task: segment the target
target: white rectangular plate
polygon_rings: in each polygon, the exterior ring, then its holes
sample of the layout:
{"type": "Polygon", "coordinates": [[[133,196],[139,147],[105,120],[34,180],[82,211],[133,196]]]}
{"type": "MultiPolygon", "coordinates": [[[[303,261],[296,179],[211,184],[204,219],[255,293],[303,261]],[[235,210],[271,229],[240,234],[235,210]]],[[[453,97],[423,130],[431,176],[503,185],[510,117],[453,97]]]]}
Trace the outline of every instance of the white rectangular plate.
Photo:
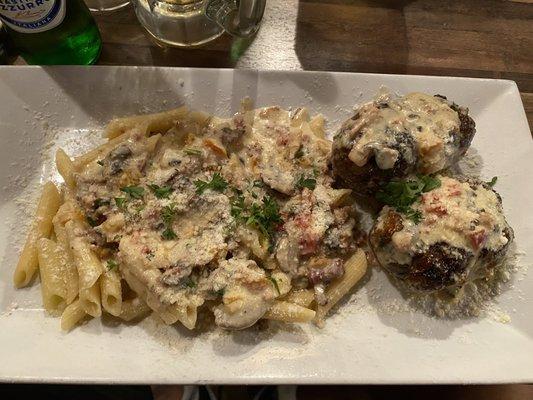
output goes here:
{"type": "Polygon", "coordinates": [[[356,104],[370,99],[382,85],[401,93],[416,91],[443,94],[458,103],[469,107],[478,127],[472,147],[483,158],[482,177],[499,176],[497,188],[502,195],[508,219],[515,230],[517,247],[524,253],[519,264],[530,265],[533,255],[533,221],[531,215],[533,163],[533,144],[517,87],[512,81],[478,79],[315,72],[267,72],[223,70],[123,67],[78,67],[34,68],[0,67],[0,219],[5,222],[0,227],[0,380],[23,382],[188,383],[394,383],[533,382],[533,274],[519,270],[508,289],[501,294],[488,317],[459,320],[439,320],[409,309],[381,270],[373,269],[368,284],[358,289],[321,330],[313,326],[282,326],[265,331],[189,333],[183,329],[159,327],[150,317],[139,325],[120,325],[94,320],[68,334],[60,332],[59,320],[46,316],[42,310],[38,285],[19,291],[12,289],[12,276],[39,182],[49,178],[57,179],[50,158],[59,144],[74,156],[98,136],[87,128],[99,128],[115,116],[166,109],[182,104],[226,116],[238,109],[241,98],[248,96],[259,106],[278,104],[284,107],[307,106],[314,113],[323,113],[328,119],[328,132],[334,132],[356,104]]]}

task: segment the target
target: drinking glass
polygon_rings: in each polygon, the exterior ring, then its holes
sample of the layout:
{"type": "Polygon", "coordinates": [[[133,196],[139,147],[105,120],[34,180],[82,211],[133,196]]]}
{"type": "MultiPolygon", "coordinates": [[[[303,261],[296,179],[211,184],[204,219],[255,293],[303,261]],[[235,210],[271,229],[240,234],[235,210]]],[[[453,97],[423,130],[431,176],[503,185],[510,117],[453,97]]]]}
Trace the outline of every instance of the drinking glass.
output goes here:
{"type": "Polygon", "coordinates": [[[132,0],[137,17],[145,29],[159,42],[170,46],[185,47],[202,45],[220,36],[224,31],[239,37],[248,37],[252,35],[258,30],[264,11],[266,0],[136,0],[132,0]]]}
{"type": "Polygon", "coordinates": [[[94,12],[115,11],[126,6],[131,2],[128,0],[85,0],[85,2],[91,11],[94,12]]]}

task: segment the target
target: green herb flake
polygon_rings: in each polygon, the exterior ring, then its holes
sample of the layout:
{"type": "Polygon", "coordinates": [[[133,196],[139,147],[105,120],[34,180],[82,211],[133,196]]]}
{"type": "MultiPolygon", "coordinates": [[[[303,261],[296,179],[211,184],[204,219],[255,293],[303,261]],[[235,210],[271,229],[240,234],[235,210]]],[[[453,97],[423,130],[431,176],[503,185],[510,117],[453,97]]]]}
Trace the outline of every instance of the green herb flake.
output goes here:
{"type": "Polygon", "coordinates": [[[171,227],[168,227],[162,232],[161,237],[165,240],[172,240],[177,238],[177,236],[176,234],[171,227]]]}
{"type": "Polygon", "coordinates": [[[488,186],[492,188],[493,187],[494,187],[497,182],[498,178],[497,176],[494,176],[491,180],[490,182],[485,182],[488,186]]]}
{"type": "Polygon", "coordinates": [[[189,278],[183,283],[185,283],[185,287],[186,286],[189,288],[196,288],[197,286],[196,282],[195,282],[190,278],[189,278]]]}
{"type": "Polygon", "coordinates": [[[228,184],[224,179],[219,173],[215,173],[209,182],[204,181],[200,180],[195,181],[194,183],[196,187],[196,194],[203,194],[205,190],[210,189],[219,192],[223,192],[227,188],[228,184]]]}
{"type": "Polygon", "coordinates": [[[127,194],[132,198],[137,199],[142,199],[142,198],[144,194],[144,188],[137,186],[128,186],[126,187],[120,188],[121,191],[127,194]]]}
{"type": "Polygon", "coordinates": [[[95,162],[97,163],[97,164],[101,166],[104,166],[104,164],[103,160],[99,160],[95,162]]]}
{"type": "Polygon", "coordinates": [[[225,288],[222,288],[214,292],[217,295],[221,297],[223,296],[225,292],[225,288]]]}
{"type": "Polygon", "coordinates": [[[242,216],[245,209],[244,197],[240,191],[239,191],[236,196],[232,198],[231,207],[230,213],[233,218],[237,219],[241,219],[242,216]]]}
{"type": "Polygon", "coordinates": [[[97,209],[102,206],[106,206],[110,205],[110,201],[107,199],[103,199],[99,198],[94,201],[93,206],[94,209],[97,209]]]}
{"type": "Polygon", "coordinates": [[[148,186],[150,189],[158,199],[164,199],[168,198],[173,191],[173,188],[168,186],[160,186],[153,184],[149,184],[148,186]]]}
{"type": "Polygon", "coordinates": [[[185,154],[189,155],[193,155],[198,156],[202,155],[202,151],[198,149],[192,148],[186,148],[183,150],[185,154]]]}
{"type": "Polygon", "coordinates": [[[163,222],[167,225],[171,224],[173,221],[175,217],[175,206],[172,204],[165,206],[162,208],[161,215],[163,222]]]}
{"type": "Polygon", "coordinates": [[[274,277],[270,276],[268,278],[272,283],[278,294],[279,295],[281,295],[280,289],[279,288],[278,283],[274,277]]]}
{"type": "Polygon", "coordinates": [[[265,236],[269,238],[273,235],[276,225],[282,222],[277,202],[271,197],[265,195],[261,204],[253,203],[249,210],[249,214],[246,220],[246,224],[254,227],[260,230],[265,236]]]}
{"type": "Polygon", "coordinates": [[[165,225],[165,229],[161,235],[163,239],[168,240],[172,240],[178,238],[172,227],[172,224],[174,220],[176,213],[175,209],[173,204],[163,207],[161,214],[161,218],[165,225]]]}
{"type": "Polygon", "coordinates": [[[108,260],[107,261],[107,267],[108,271],[111,271],[117,268],[119,265],[115,260],[111,259],[110,259],[108,260]]]}
{"type": "Polygon", "coordinates": [[[396,179],[391,181],[384,185],[376,195],[376,199],[385,204],[395,208],[399,212],[404,214],[415,223],[418,224],[422,219],[422,215],[420,211],[416,211],[410,206],[418,201],[422,193],[428,192],[441,186],[441,181],[437,178],[425,175],[419,175],[416,179],[406,180],[400,180],[396,179]]]}
{"type": "Polygon", "coordinates": [[[312,178],[305,178],[302,174],[299,179],[296,183],[296,187],[300,189],[307,188],[311,190],[314,190],[316,186],[316,179],[312,178]]]}
{"type": "Polygon", "coordinates": [[[125,208],[126,202],[127,202],[126,198],[122,197],[118,197],[114,198],[115,203],[118,208],[124,210],[125,208]]]}

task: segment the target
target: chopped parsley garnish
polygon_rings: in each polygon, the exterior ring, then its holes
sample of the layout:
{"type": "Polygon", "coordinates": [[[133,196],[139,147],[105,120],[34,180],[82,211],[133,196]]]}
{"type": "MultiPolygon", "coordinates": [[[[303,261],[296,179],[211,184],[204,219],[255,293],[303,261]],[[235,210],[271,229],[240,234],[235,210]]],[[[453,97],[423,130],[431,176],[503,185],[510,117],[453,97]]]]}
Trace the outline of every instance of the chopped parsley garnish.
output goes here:
{"type": "Polygon", "coordinates": [[[129,186],[121,188],[120,189],[121,191],[128,194],[131,198],[138,199],[142,199],[144,192],[144,188],[137,186],[129,186]]]}
{"type": "Polygon", "coordinates": [[[105,165],[104,164],[103,160],[99,160],[95,162],[97,163],[97,164],[101,166],[105,165]]]}
{"type": "Polygon", "coordinates": [[[160,199],[164,199],[168,198],[173,191],[173,188],[168,186],[160,186],[153,184],[149,184],[148,186],[152,191],[157,198],[160,199]]]}
{"type": "Polygon", "coordinates": [[[198,155],[196,156],[202,155],[202,151],[198,149],[190,148],[186,148],[183,150],[185,154],[190,155],[198,155]]]}
{"type": "Polygon", "coordinates": [[[162,232],[161,237],[165,240],[172,240],[177,238],[177,236],[176,234],[171,227],[168,227],[162,232]]]}
{"type": "Polygon", "coordinates": [[[494,176],[491,180],[490,182],[486,182],[487,185],[492,188],[493,187],[494,187],[497,182],[498,178],[497,176],[494,176]]]}
{"type": "Polygon", "coordinates": [[[110,271],[117,268],[119,265],[115,260],[111,259],[110,259],[108,260],[107,261],[107,267],[108,271],[110,271]]]}
{"type": "Polygon", "coordinates": [[[221,297],[223,296],[225,292],[225,288],[222,288],[220,289],[216,291],[215,290],[215,294],[221,297]]]}
{"type": "Polygon", "coordinates": [[[253,203],[249,210],[249,215],[245,218],[246,224],[254,227],[260,230],[265,236],[269,238],[273,235],[275,227],[282,221],[281,217],[279,213],[279,208],[277,202],[272,198],[268,196],[264,196],[261,204],[253,203]]]}
{"type": "Polygon", "coordinates": [[[236,196],[232,199],[231,206],[230,214],[236,219],[242,218],[241,217],[245,209],[244,197],[241,191],[237,189],[235,189],[236,193],[236,196]]]}
{"type": "Polygon", "coordinates": [[[254,181],[253,182],[252,188],[253,187],[257,187],[261,188],[264,187],[264,184],[262,180],[256,180],[254,181]]]}
{"type": "Polygon", "coordinates": [[[304,156],[303,145],[300,145],[296,152],[295,151],[294,158],[298,159],[304,156]]]}
{"type": "Polygon", "coordinates": [[[126,198],[122,197],[116,197],[115,199],[114,197],[115,203],[119,209],[124,209],[126,204],[126,198]]]}
{"type": "Polygon", "coordinates": [[[404,180],[395,179],[385,184],[376,195],[376,199],[385,204],[395,208],[399,212],[404,214],[410,219],[417,224],[422,220],[422,215],[420,211],[416,211],[411,207],[420,197],[424,193],[432,190],[441,186],[441,181],[437,178],[425,175],[418,175],[416,179],[404,180]]]}
{"type": "Polygon", "coordinates": [[[161,235],[163,239],[167,240],[171,240],[176,239],[177,235],[173,230],[172,226],[175,216],[175,210],[173,204],[163,207],[161,213],[161,217],[165,225],[165,229],[161,235]]]}
{"type": "Polygon", "coordinates": [[[312,178],[305,178],[302,174],[296,183],[296,187],[300,189],[307,188],[311,190],[314,190],[316,186],[316,179],[312,178]]]}
{"type": "Polygon", "coordinates": [[[270,276],[268,278],[272,283],[276,290],[279,296],[280,295],[281,295],[280,289],[279,288],[278,283],[274,277],[270,276]]]}
{"type": "Polygon", "coordinates": [[[224,179],[219,173],[215,173],[209,182],[204,181],[200,180],[195,181],[194,183],[196,187],[196,194],[203,194],[206,189],[210,189],[219,192],[223,192],[227,188],[228,184],[224,179]]]}
{"type": "Polygon", "coordinates": [[[187,286],[189,288],[195,288],[197,286],[196,282],[195,282],[190,278],[188,278],[188,279],[184,281],[185,286],[187,286]]]}

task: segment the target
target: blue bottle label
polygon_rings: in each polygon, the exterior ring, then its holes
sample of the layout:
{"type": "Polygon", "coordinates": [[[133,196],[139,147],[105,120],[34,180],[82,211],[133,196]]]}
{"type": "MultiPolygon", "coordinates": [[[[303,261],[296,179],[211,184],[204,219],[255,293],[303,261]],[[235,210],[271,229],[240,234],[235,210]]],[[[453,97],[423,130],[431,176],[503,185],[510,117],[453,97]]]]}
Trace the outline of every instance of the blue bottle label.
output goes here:
{"type": "Polygon", "coordinates": [[[55,28],[63,21],[66,11],[66,0],[0,0],[0,19],[9,27],[17,32],[26,33],[37,33],[49,30],[55,28]]]}

